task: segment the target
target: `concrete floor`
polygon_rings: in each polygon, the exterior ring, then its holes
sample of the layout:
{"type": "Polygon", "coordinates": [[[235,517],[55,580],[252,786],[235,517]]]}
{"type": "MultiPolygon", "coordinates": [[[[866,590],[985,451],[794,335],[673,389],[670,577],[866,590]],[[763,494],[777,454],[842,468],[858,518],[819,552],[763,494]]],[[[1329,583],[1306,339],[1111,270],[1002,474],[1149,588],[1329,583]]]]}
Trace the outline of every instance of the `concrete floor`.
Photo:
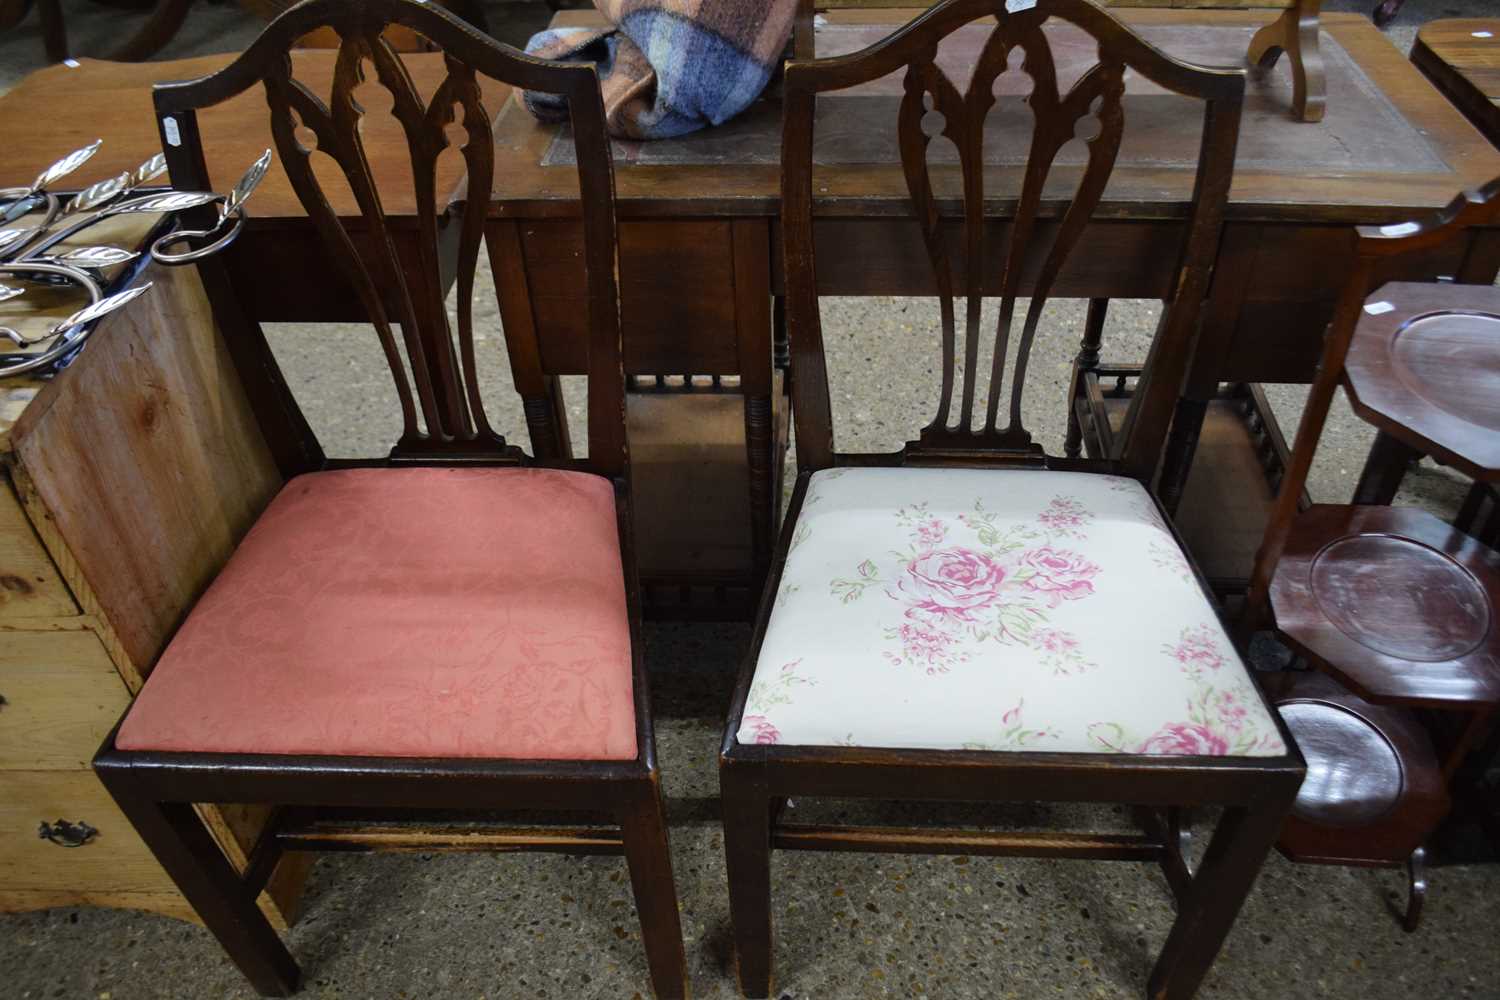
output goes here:
{"type": "MultiPolygon", "coordinates": [[[[1164,880],[1150,865],[1026,860],[779,854],[774,871],[780,985],[786,997],[1138,997],[1173,915],[1164,880]]],[[[320,858],[309,883],[304,917],[288,937],[312,997],[629,997],[650,993],[623,860],[552,857],[333,856],[320,858]]],[[[1435,870],[1426,922],[1416,935],[1403,934],[1387,911],[1405,890],[1395,872],[1292,865],[1272,857],[1201,994],[1205,998],[1316,998],[1500,997],[1500,865],[1447,866],[1435,870]]],[[[731,997],[729,926],[713,764],[732,679],[750,639],[745,626],[652,625],[647,637],[677,876],[695,996],[731,997]]],[[[0,917],[0,998],[228,998],[252,995],[207,932],[189,924],[145,914],[81,908],[0,917]]],[[[907,334],[932,328],[936,309],[923,299],[825,299],[836,421],[847,448],[895,447],[929,416],[935,392],[930,358],[912,353],[907,334]]],[[[309,416],[334,455],[381,454],[394,436],[393,395],[370,334],[364,328],[278,326],[269,332],[309,416]]],[[[1028,422],[1052,449],[1061,444],[1064,382],[1081,321],[1081,302],[1051,306],[1038,343],[1027,401],[1028,422]]],[[[1327,429],[1311,488],[1317,500],[1347,499],[1372,434],[1343,407],[1327,429]]],[[[198,6],[162,59],[244,47],[256,26],[232,4],[198,6]]],[[[475,312],[497,425],[525,435],[513,400],[493,295],[484,291],[475,312]]],[[[1156,316],[1153,302],[1120,302],[1111,310],[1106,356],[1139,357],[1156,316]]],[[[0,92],[43,62],[34,19],[0,38],[0,92]]],[[[1490,0],[1411,0],[1390,36],[1405,51],[1418,24],[1430,18],[1490,13],[1490,0]]],[[[1399,500],[1450,514],[1463,486],[1446,471],[1423,465],[1399,500]]],[[[77,51],[97,51],[125,17],[81,1],[66,0],[77,51]]],[[[999,820],[1106,828],[1125,819],[1107,810],[1023,808],[1004,811],[999,820]]],[[[492,23],[507,40],[520,42],[548,17],[542,4],[490,2],[492,23]]],[[[1290,435],[1304,392],[1295,387],[1274,387],[1272,399],[1290,435]]],[[[803,804],[803,814],[855,816],[864,806],[803,804]]],[[[1361,10],[1374,0],[1329,0],[1325,8],[1361,10]]]]}

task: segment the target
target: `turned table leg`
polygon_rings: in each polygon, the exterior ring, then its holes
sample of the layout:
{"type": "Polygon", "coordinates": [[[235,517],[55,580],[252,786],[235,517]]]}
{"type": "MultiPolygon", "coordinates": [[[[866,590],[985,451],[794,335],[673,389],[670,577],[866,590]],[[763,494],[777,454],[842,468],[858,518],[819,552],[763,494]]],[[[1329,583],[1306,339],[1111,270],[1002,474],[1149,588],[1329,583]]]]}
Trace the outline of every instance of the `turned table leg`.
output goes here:
{"type": "Polygon", "coordinates": [[[1284,51],[1289,56],[1293,77],[1293,116],[1303,121],[1311,122],[1321,121],[1324,116],[1326,101],[1326,80],[1319,42],[1319,14],[1322,0],[1298,0],[1281,15],[1255,34],[1249,47],[1248,60],[1261,72],[1270,71],[1284,51]]]}

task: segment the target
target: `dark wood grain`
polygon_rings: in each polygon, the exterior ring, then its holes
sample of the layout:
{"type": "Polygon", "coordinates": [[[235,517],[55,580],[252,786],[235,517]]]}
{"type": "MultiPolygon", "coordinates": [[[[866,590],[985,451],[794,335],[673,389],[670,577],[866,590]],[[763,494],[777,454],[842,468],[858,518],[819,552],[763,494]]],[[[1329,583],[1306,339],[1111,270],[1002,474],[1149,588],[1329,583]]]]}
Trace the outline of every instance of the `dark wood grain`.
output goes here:
{"type": "Polygon", "coordinates": [[[1500,18],[1454,18],[1429,21],[1419,29],[1410,56],[1411,60],[1492,142],[1500,143],[1500,80],[1500,18]]]}
{"type": "Polygon", "coordinates": [[[1500,292],[1490,286],[1419,283],[1388,283],[1372,293],[1358,320],[1345,362],[1344,382],[1352,404],[1360,416],[1419,453],[1427,454],[1475,479],[1500,480],[1500,292]]]}
{"type": "Polygon", "coordinates": [[[1468,227],[1492,223],[1500,212],[1500,177],[1486,186],[1460,194],[1441,210],[1416,221],[1381,227],[1359,227],[1343,237],[1355,263],[1345,285],[1324,342],[1316,378],[1307,399],[1292,448],[1291,457],[1272,515],[1258,553],[1239,629],[1243,638],[1264,622],[1269,609],[1271,584],[1298,518],[1298,501],[1307,479],[1334,396],[1344,378],[1345,361],[1357,326],[1377,274],[1406,258],[1424,254],[1460,239],[1468,227]]]}
{"type": "MultiPolygon", "coordinates": [[[[1296,707],[1291,722],[1304,727],[1313,766],[1335,775],[1358,766],[1364,780],[1322,781],[1323,800],[1306,802],[1302,817],[1289,821],[1284,847],[1298,859],[1360,864],[1406,863],[1410,889],[1403,924],[1409,932],[1418,926],[1426,890],[1424,839],[1447,809],[1444,787],[1482,740],[1500,696],[1500,631],[1493,627],[1500,588],[1500,555],[1422,510],[1371,506],[1316,506],[1299,515],[1293,495],[1306,481],[1335,392],[1345,383],[1359,413],[1383,428],[1361,480],[1357,500],[1389,499],[1427,430],[1451,429],[1453,412],[1473,403],[1467,419],[1484,423],[1488,396],[1483,371],[1446,371],[1442,358],[1423,354],[1482,346],[1445,326],[1461,303],[1483,302],[1492,276],[1460,267],[1457,277],[1482,284],[1388,285],[1369,295],[1379,276],[1399,261],[1458,242],[1467,226],[1492,224],[1500,210],[1500,180],[1462,194],[1441,211],[1406,223],[1356,229],[1348,238],[1356,263],[1333,316],[1273,514],[1259,550],[1239,631],[1244,639],[1272,613],[1280,635],[1315,666],[1352,690],[1313,699],[1317,707],[1296,707]],[[1415,723],[1383,706],[1409,706],[1446,710],[1426,713],[1444,739],[1440,764],[1415,723]],[[1437,408],[1429,387],[1434,377],[1456,383],[1437,408]],[[1401,768],[1400,789],[1388,774],[1392,754],[1401,768]],[[1363,337],[1356,371],[1349,367],[1355,338],[1363,337]],[[1416,332],[1402,357],[1401,337],[1416,332]],[[1423,323],[1439,335],[1422,338],[1423,323]]],[[[1483,503],[1477,486],[1461,515],[1473,531],[1483,503]]]]}
{"type": "Polygon", "coordinates": [[[1500,629],[1494,628],[1496,594],[1500,594],[1500,556],[1426,512],[1407,508],[1316,505],[1295,519],[1269,592],[1278,630],[1299,650],[1364,697],[1376,703],[1485,710],[1500,704],[1500,629]]]}
{"type": "MultiPolygon", "coordinates": [[[[1423,845],[1449,809],[1449,798],[1430,737],[1407,711],[1371,704],[1321,674],[1293,674],[1280,677],[1273,700],[1308,762],[1308,775],[1276,844],[1284,855],[1297,862],[1368,866],[1420,866],[1423,845]]],[[[1416,929],[1426,888],[1414,871],[1404,923],[1408,931],[1416,929]]]]}
{"type": "MultiPolygon", "coordinates": [[[[1265,153],[1238,163],[1226,215],[1230,221],[1385,222],[1447,204],[1456,190],[1481,184],[1500,173],[1500,156],[1362,15],[1330,13],[1321,18],[1324,43],[1340,100],[1333,102],[1324,121],[1308,129],[1288,117],[1285,98],[1252,82],[1242,153],[1260,147],[1265,153]],[[1376,115],[1395,128],[1417,127],[1433,159],[1391,170],[1366,157],[1328,169],[1346,155],[1330,137],[1363,145],[1366,115],[1376,115]]],[[[729,155],[681,164],[636,164],[621,158],[619,188],[622,216],[775,214],[778,181],[773,143],[770,157],[746,157],[738,147],[729,155]]],[[[1099,212],[1109,217],[1182,218],[1189,203],[1191,182],[1181,165],[1195,161],[1196,147],[1182,144],[1181,121],[1167,117],[1156,131],[1138,138],[1144,149],[1155,143],[1186,151],[1175,163],[1117,168],[1099,212]]],[[[1142,34],[1165,32],[1173,50],[1188,42],[1193,60],[1206,65],[1244,66],[1244,46],[1266,19],[1264,11],[1120,9],[1120,20],[1142,34]]],[[[526,166],[497,179],[497,210],[540,216],[567,195],[555,186],[566,172],[544,163],[557,129],[539,125],[519,108],[511,107],[497,125],[497,139],[526,166]]],[[[820,172],[820,215],[909,215],[899,163],[893,160],[820,172]]],[[[888,32],[911,18],[912,10],[829,10],[826,31],[888,32]]],[[[553,19],[556,26],[598,26],[596,12],[568,11],[553,19]]],[[[1132,89],[1142,81],[1127,81],[1126,118],[1134,121],[1132,89]]],[[[1007,190],[1001,167],[985,190],[1007,190]]],[[[692,142],[721,142],[717,133],[707,133],[692,142]]],[[[1053,212],[1061,199],[1048,199],[1053,212]]]]}

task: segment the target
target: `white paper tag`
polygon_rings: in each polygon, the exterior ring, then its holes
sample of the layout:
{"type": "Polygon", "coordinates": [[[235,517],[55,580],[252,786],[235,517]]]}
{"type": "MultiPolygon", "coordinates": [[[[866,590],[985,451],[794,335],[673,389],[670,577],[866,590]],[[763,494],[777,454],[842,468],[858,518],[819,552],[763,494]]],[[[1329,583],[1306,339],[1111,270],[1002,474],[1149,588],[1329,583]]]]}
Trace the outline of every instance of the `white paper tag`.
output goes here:
{"type": "Polygon", "coordinates": [[[174,117],[167,117],[163,119],[163,130],[167,143],[175,148],[181,146],[181,138],[178,123],[174,117]]]}
{"type": "Polygon", "coordinates": [[[1396,307],[1388,301],[1380,301],[1365,305],[1364,310],[1367,314],[1374,315],[1381,315],[1393,311],[1396,307]]]}
{"type": "Polygon", "coordinates": [[[1485,39],[1493,37],[1493,32],[1485,30],[1483,31],[1476,31],[1471,33],[1471,36],[1475,38],[1485,39]]]}
{"type": "Polygon", "coordinates": [[[1421,227],[1417,222],[1407,222],[1406,223],[1394,224],[1382,226],[1379,230],[1382,235],[1390,237],[1396,237],[1408,235],[1419,231],[1421,227]]]}
{"type": "Polygon", "coordinates": [[[69,68],[77,68],[81,65],[78,60],[71,58],[63,59],[63,64],[69,68]]]}
{"type": "Polygon", "coordinates": [[[1007,13],[1018,13],[1035,7],[1037,0],[1006,0],[1005,7],[1007,13]]]}
{"type": "Polygon", "coordinates": [[[819,29],[824,27],[828,24],[827,19],[823,14],[815,14],[813,21],[815,29],[819,29]]]}

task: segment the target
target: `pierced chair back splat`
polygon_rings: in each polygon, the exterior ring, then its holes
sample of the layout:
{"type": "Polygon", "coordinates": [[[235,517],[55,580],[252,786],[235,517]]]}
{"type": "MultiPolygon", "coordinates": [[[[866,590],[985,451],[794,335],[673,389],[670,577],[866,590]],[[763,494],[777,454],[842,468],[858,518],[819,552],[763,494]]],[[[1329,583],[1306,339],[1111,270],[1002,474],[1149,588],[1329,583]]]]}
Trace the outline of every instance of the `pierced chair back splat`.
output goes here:
{"type": "MultiPolygon", "coordinates": [[[[328,257],[358,293],[392,372],[401,415],[401,434],[386,459],[329,463],[302,418],[259,329],[238,310],[225,272],[205,261],[203,276],[264,437],[287,480],[184,621],[94,764],[106,786],[232,960],[263,995],[294,992],[300,969],[253,901],[285,850],[518,850],[624,854],[630,866],[652,983],[660,998],[686,995],[685,965],[639,638],[637,583],[629,530],[613,176],[595,68],[541,62],[486,37],[442,9],[412,0],[311,0],[282,15],[228,68],[197,81],[159,86],[154,93],[174,182],[187,187],[207,181],[195,111],[263,85],[280,163],[321,236],[328,257]],[[496,161],[487,96],[510,86],[566,96],[576,143],[590,322],[587,459],[534,462],[490,426],[479,387],[472,311],[478,254],[509,251],[486,234],[487,201],[436,190],[437,158],[456,145],[473,191],[489,192],[496,161]],[[206,801],[280,807],[244,873],[227,864],[192,807],[206,801]],[[297,80],[291,49],[308,32],[328,28],[341,40],[332,90],[326,101],[297,80]],[[383,30],[403,27],[444,53],[447,74],[430,95],[420,95],[383,30]],[[407,142],[395,148],[365,143],[359,86],[383,88],[407,142]],[[415,196],[415,231],[398,231],[382,210],[383,198],[415,196]],[[457,331],[449,325],[443,293],[457,274],[457,331]],[[387,171],[410,178],[408,193],[381,182],[387,171]],[[496,818],[525,809],[524,827],[496,818]]],[[[534,343],[508,341],[518,389],[541,378],[534,343]]]]}

